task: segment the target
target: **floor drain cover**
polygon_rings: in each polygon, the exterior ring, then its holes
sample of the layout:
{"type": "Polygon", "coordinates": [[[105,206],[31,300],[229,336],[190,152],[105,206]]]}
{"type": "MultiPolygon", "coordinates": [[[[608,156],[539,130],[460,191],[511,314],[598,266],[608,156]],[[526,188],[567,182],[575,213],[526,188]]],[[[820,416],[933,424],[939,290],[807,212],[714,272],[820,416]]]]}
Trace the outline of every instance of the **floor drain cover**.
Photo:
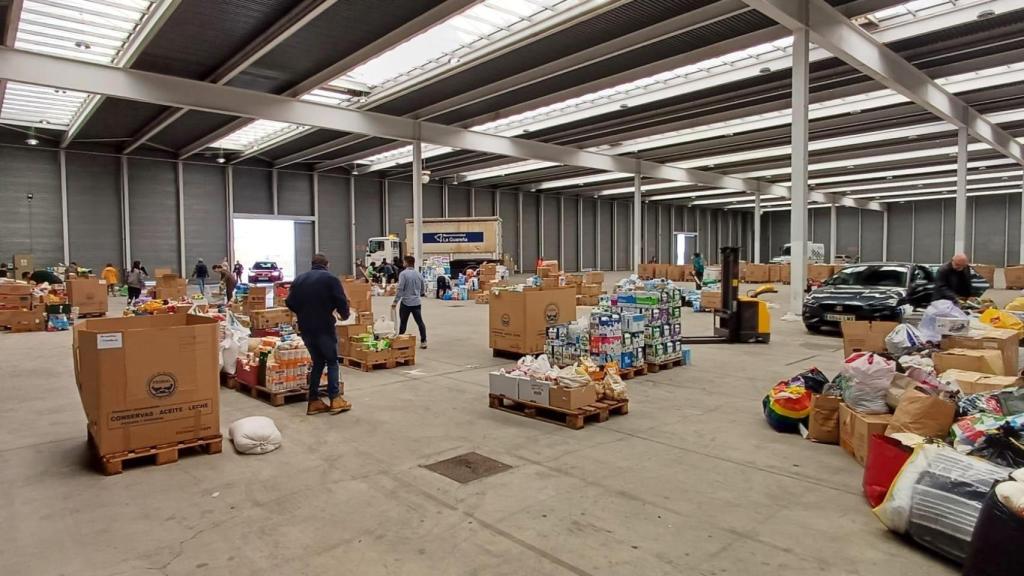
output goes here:
{"type": "Polygon", "coordinates": [[[460,483],[466,483],[509,470],[511,466],[475,452],[471,452],[424,466],[424,468],[460,483]]]}

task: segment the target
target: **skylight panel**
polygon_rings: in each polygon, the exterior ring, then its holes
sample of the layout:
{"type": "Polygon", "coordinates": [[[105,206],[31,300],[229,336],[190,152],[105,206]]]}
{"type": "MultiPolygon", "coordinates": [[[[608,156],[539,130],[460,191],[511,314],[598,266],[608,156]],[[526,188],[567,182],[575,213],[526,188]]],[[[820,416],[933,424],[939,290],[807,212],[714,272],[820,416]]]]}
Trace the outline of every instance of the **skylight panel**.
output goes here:
{"type": "MultiPolygon", "coordinates": [[[[134,36],[145,28],[146,24],[173,5],[167,0],[24,0],[15,36],[14,48],[71,59],[121,67],[127,60],[134,36]]],[[[0,120],[15,124],[67,129],[74,124],[79,115],[95,98],[85,94],[9,83],[5,92],[3,108],[0,112],[0,120]]]]}
{"type": "Polygon", "coordinates": [[[292,135],[297,131],[306,131],[309,127],[268,120],[257,120],[236,131],[212,144],[212,147],[226,150],[245,151],[264,145],[268,142],[292,135]]]}

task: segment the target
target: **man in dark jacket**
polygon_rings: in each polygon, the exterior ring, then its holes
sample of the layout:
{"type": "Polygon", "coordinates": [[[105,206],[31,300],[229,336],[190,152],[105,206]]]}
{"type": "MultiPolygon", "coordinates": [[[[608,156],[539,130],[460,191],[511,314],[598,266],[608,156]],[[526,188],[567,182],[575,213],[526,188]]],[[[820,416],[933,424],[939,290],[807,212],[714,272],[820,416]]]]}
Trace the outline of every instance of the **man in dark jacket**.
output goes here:
{"type": "Polygon", "coordinates": [[[932,301],[949,300],[955,303],[961,299],[966,299],[972,297],[972,289],[968,257],[962,253],[958,253],[948,262],[942,265],[937,272],[932,301]]]}
{"type": "Polygon", "coordinates": [[[311,270],[296,277],[291,286],[286,302],[287,307],[297,315],[302,338],[311,356],[313,363],[308,379],[309,388],[307,414],[311,415],[330,411],[333,415],[348,410],[352,405],[340,395],[339,376],[338,347],[334,312],[338,313],[343,321],[349,317],[349,305],[339,279],[328,271],[329,262],[325,255],[318,253],[313,257],[311,270]],[[325,367],[327,368],[329,405],[320,400],[319,389],[321,377],[325,367]]]}

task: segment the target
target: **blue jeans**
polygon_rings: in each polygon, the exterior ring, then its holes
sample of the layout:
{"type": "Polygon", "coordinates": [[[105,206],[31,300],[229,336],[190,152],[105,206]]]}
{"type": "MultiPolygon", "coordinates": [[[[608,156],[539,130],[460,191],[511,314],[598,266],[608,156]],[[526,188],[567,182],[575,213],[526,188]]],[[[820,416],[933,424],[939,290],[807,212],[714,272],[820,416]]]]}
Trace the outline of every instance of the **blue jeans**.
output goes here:
{"type": "Polygon", "coordinates": [[[421,305],[413,306],[408,306],[402,303],[399,309],[400,323],[399,334],[404,334],[407,327],[410,314],[411,314],[419,329],[421,343],[426,343],[427,340],[426,327],[421,314],[421,305]]]}
{"type": "Polygon", "coordinates": [[[338,351],[338,345],[337,336],[335,332],[320,334],[303,334],[302,339],[312,358],[312,368],[308,376],[308,384],[309,388],[308,399],[312,401],[319,398],[319,391],[321,376],[326,366],[328,377],[328,396],[332,399],[340,395],[338,351]]]}

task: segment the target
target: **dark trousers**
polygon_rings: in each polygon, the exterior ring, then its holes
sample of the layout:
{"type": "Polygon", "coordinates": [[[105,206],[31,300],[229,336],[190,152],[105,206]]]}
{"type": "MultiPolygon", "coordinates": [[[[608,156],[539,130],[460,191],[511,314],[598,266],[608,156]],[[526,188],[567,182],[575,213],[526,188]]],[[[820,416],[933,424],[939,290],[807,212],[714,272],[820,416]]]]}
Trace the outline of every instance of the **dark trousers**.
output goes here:
{"type": "Polygon", "coordinates": [[[694,276],[697,289],[701,289],[703,284],[703,279],[704,273],[695,271],[694,276]]]}
{"type": "Polygon", "coordinates": [[[421,343],[426,343],[427,337],[425,324],[422,318],[421,309],[421,305],[413,306],[408,306],[403,303],[400,306],[399,312],[400,320],[400,326],[399,333],[404,334],[406,330],[410,313],[419,327],[420,339],[421,343]]]}
{"type": "Polygon", "coordinates": [[[136,299],[140,297],[142,292],[141,288],[131,287],[133,286],[128,286],[127,291],[127,299],[129,304],[136,299]]]}
{"type": "Polygon", "coordinates": [[[319,398],[319,390],[321,377],[325,368],[327,369],[328,379],[328,396],[332,399],[340,395],[338,351],[338,344],[336,332],[329,332],[321,334],[312,334],[306,333],[302,334],[303,341],[312,359],[312,368],[308,376],[308,399],[311,401],[319,398]]]}

